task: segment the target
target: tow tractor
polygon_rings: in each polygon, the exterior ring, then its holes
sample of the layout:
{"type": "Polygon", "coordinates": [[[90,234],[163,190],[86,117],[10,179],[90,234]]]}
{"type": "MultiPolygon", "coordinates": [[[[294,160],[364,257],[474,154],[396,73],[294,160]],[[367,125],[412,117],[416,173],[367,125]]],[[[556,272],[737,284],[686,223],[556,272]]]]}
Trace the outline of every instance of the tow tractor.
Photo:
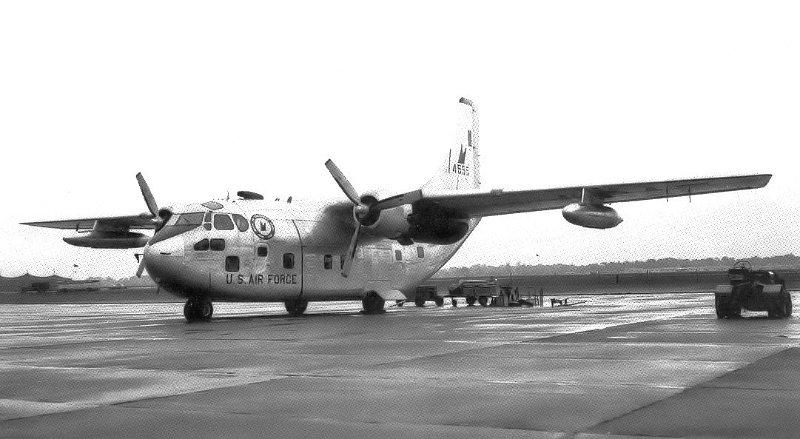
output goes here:
{"type": "Polygon", "coordinates": [[[716,314],[719,319],[736,317],[740,316],[742,309],[753,311],[767,311],[769,318],[783,318],[790,317],[792,313],[792,302],[791,295],[786,288],[784,280],[774,271],[764,270],[752,270],[751,264],[747,261],[737,261],[732,268],[728,270],[729,285],[718,285],[715,292],[715,306],[716,314]]]}

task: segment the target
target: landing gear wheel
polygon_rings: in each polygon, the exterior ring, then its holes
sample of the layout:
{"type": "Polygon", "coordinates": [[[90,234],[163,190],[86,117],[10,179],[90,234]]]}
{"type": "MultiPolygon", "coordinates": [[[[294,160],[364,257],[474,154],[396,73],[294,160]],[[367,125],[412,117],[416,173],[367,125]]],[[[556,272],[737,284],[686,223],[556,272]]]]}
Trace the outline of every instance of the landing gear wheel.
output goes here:
{"type": "Polygon", "coordinates": [[[285,302],[285,307],[287,311],[291,316],[296,317],[304,314],[306,310],[308,305],[308,301],[303,299],[297,299],[293,300],[289,300],[285,302]]]}
{"type": "Polygon", "coordinates": [[[488,297],[486,296],[480,296],[478,299],[478,304],[479,302],[480,306],[484,307],[488,305],[488,297]]]}
{"type": "Polygon", "coordinates": [[[792,315],[792,310],[793,308],[791,295],[787,295],[787,299],[784,302],[784,311],[785,309],[784,316],[787,317],[791,317],[792,315]]]}
{"type": "Polygon", "coordinates": [[[715,308],[716,314],[718,319],[722,319],[728,316],[728,306],[727,302],[722,300],[718,296],[715,300],[715,308]]]}
{"type": "Polygon", "coordinates": [[[415,297],[415,298],[414,302],[417,307],[424,307],[425,305],[426,300],[420,297],[415,297]]]}
{"type": "Polygon", "coordinates": [[[476,299],[474,296],[467,296],[466,299],[467,306],[474,306],[476,299]]]}
{"type": "Polygon", "coordinates": [[[458,305],[457,299],[453,298],[451,299],[451,303],[453,307],[457,307],[458,305]]]}
{"type": "Polygon", "coordinates": [[[435,303],[437,307],[440,307],[444,305],[444,298],[442,297],[436,297],[434,300],[435,303]]]}
{"type": "Polygon", "coordinates": [[[200,296],[193,296],[188,299],[184,307],[184,315],[187,321],[191,322],[200,320],[209,322],[213,314],[213,307],[212,303],[208,298],[200,296]]]}
{"type": "Polygon", "coordinates": [[[362,299],[363,311],[366,314],[377,314],[385,312],[384,307],[385,301],[378,294],[374,292],[370,292],[362,299]]]}

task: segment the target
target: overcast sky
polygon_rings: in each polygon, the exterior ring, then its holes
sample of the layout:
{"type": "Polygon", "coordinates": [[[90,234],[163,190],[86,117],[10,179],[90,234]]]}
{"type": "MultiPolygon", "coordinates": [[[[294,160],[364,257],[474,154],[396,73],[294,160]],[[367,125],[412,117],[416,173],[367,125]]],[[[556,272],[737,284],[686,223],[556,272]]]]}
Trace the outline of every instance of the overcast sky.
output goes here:
{"type": "Polygon", "coordinates": [[[483,187],[517,189],[757,173],[774,173],[773,181],[763,190],[614,205],[625,221],[613,230],[584,229],[565,222],[558,210],[485,219],[449,265],[524,263],[585,263],[669,257],[764,256],[800,252],[800,194],[796,148],[800,141],[800,7],[797,2],[674,1],[586,2],[346,2],[41,2],[0,2],[0,130],[3,251],[0,255],[0,275],[57,274],[80,277],[135,274],[134,250],[84,250],[63,243],[69,232],[19,226],[18,222],[145,212],[134,175],[142,171],[160,205],[205,201],[244,189],[284,198],[343,198],[323,163],[331,157],[361,192],[377,186],[397,193],[416,188],[431,176],[455,139],[459,97],[470,97],[479,108],[483,187]]]}

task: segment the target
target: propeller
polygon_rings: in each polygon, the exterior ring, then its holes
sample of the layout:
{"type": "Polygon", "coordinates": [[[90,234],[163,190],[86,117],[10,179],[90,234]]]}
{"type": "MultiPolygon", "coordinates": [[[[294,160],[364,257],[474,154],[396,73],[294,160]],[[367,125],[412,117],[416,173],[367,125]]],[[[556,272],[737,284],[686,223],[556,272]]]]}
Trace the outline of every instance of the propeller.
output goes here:
{"type": "Polygon", "coordinates": [[[354,205],[353,216],[356,223],[356,227],[348,248],[342,270],[342,276],[347,278],[351,269],[363,225],[370,225],[377,221],[381,211],[412,203],[422,198],[422,191],[418,190],[391,197],[378,201],[370,197],[360,197],[354,187],[332,160],[328,159],[324,164],[347,197],[354,205]]]}
{"type": "MultiPolygon", "coordinates": [[[[158,229],[160,224],[163,222],[163,218],[160,218],[158,205],[148,185],[140,171],[136,176],[139,187],[148,209],[152,216],[153,220],[156,224],[156,229],[158,229]]],[[[139,265],[136,272],[137,278],[140,278],[145,268],[144,261],[146,256],[143,254],[139,261],[139,265]]]]}
{"type": "Polygon", "coordinates": [[[154,218],[158,218],[158,206],[156,201],[150,189],[141,172],[136,174],[136,178],[148,209],[154,218]]]}

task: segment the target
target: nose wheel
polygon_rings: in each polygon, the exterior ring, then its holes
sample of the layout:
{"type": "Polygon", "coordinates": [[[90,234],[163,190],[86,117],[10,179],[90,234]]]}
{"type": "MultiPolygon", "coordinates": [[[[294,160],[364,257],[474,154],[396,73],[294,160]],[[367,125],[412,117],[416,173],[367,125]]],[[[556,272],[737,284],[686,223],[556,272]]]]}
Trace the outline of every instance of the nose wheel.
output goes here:
{"type": "Polygon", "coordinates": [[[195,296],[188,299],[184,307],[184,316],[188,322],[199,321],[208,321],[211,319],[213,312],[213,306],[211,301],[207,298],[200,296],[195,296]]]}
{"type": "Polygon", "coordinates": [[[376,292],[371,292],[362,299],[363,311],[364,314],[379,314],[385,312],[384,308],[385,302],[376,292]]]}

